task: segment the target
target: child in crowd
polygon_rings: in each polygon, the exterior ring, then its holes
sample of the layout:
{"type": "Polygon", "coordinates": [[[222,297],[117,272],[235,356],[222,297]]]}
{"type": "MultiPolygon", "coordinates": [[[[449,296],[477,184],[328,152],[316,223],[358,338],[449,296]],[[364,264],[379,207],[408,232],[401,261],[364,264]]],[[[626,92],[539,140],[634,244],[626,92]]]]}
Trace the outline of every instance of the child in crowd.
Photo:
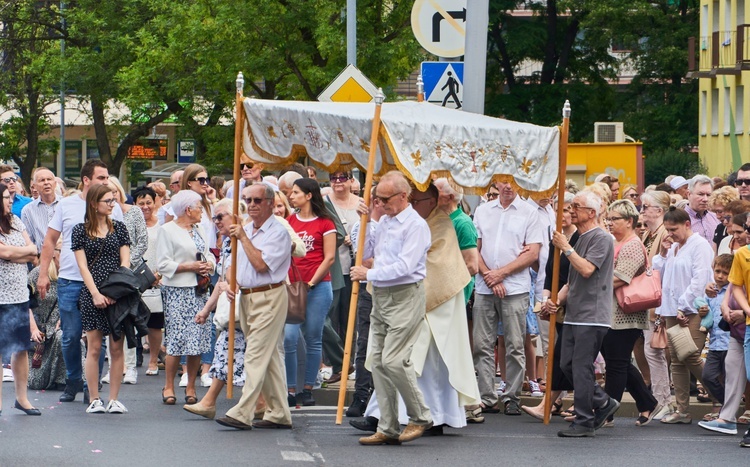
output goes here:
{"type": "Polygon", "coordinates": [[[703,299],[708,303],[697,310],[702,317],[708,314],[713,314],[713,321],[706,326],[709,333],[709,341],[708,352],[702,375],[705,388],[716,401],[712,412],[703,416],[705,421],[715,420],[719,415],[720,409],[724,402],[724,391],[725,363],[730,337],[729,332],[719,329],[719,323],[722,318],[720,307],[727,290],[729,273],[732,265],[733,255],[729,254],[721,254],[714,259],[712,267],[714,275],[714,286],[716,294],[714,298],[707,296],[703,299]]]}

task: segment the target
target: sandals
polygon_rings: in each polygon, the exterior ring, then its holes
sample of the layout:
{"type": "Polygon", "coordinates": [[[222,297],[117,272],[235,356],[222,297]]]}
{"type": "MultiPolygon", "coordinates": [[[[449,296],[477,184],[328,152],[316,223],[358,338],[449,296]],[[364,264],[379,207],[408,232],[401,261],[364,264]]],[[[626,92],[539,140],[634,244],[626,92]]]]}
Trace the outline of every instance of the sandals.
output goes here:
{"type": "Polygon", "coordinates": [[[159,368],[157,367],[156,369],[152,369],[150,368],[146,370],[145,374],[148,376],[157,376],[159,373],[159,368]]]}
{"type": "Polygon", "coordinates": [[[176,403],[176,397],[173,395],[169,396],[165,396],[164,391],[165,393],[166,388],[162,388],[162,398],[163,404],[168,405],[175,405],[176,403]]]}
{"type": "Polygon", "coordinates": [[[187,390],[186,388],[185,396],[185,400],[186,404],[190,405],[195,404],[198,402],[197,396],[195,395],[189,395],[187,394],[187,390]]]}
{"type": "Polygon", "coordinates": [[[743,414],[739,417],[738,416],[737,423],[740,424],[745,425],[750,424],[750,410],[745,410],[743,414]]]}
{"type": "Polygon", "coordinates": [[[560,416],[562,412],[562,403],[561,401],[557,401],[552,404],[552,408],[550,412],[551,416],[560,416]]]}
{"type": "Polygon", "coordinates": [[[696,395],[696,399],[700,402],[705,402],[703,403],[711,402],[711,398],[707,392],[703,387],[699,387],[698,390],[699,391],[697,397],[696,395]]]}

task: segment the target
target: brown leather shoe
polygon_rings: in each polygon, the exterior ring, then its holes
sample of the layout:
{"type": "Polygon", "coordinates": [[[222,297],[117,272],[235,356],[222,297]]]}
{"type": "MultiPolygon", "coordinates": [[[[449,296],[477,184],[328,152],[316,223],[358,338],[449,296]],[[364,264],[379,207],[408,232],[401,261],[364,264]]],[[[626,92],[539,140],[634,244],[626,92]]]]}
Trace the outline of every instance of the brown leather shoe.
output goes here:
{"type": "Polygon", "coordinates": [[[203,417],[209,419],[214,419],[216,412],[216,407],[211,408],[207,408],[199,404],[187,404],[183,406],[183,409],[189,412],[203,417]]]}
{"type": "Polygon", "coordinates": [[[431,429],[433,425],[432,421],[426,425],[418,425],[411,423],[408,424],[399,437],[399,441],[403,443],[415,440],[423,436],[425,430],[431,429]]]}
{"type": "Polygon", "coordinates": [[[378,432],[372,435],[367,437],[363,437],[359,439],[359,443],[363,445],[381,445],[385,444],[392,445],[400,445],[401,443],[400,438],[393,438],[389,437],[382,433],[378,432]]]}
{"type": "Polygon", "coordinates": [[[334,384],[340,382],[342,377],[342,376],[341,372],[333,374],[328,380],[325,381],[329,384],[334,384]]]}
{"type": "Polygon", "coordinates": [[[289,424],[281,424],[270,421],[264,420],[259,420],[252,423],[253,428],[266,429],[291,429],[293,425],[289,424]]]}
{"type": "Polygon", "coordinates": [[[244,423],[238,420],[228,416],[222,418],[216,419],[216,422],[223,426],[229,427],[241,430],[251,430],[252,426],[244,423]]]}

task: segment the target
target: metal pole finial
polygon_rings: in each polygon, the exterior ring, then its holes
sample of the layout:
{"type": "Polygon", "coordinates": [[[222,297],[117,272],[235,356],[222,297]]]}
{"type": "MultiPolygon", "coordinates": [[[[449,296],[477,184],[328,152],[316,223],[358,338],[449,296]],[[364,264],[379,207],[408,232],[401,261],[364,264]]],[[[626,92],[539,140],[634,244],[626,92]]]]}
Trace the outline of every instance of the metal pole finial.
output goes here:
{"type": "Polygon", "coordinates": [[[236,88],[238,93],[242,93],[243,91],[245,82],[244,77],[242,72],[239,72],[237,76],[236,83],[236,88]]]}
{"type": "Polygon", "coordinates": [[[417,86],[417,93],[419,94],[423,94],[424,92],[424,84],[423,79],[421,74],[419,75],[418,75],[416,84],[417,86]]]}
{"type": "Polygon", "coordinates": [[[381,105],[383,102],[385,98],[382,88],[379,87],[377,92],[374,98],[375,102],[377,105],[381,105]]]}
{"type": "Polygon", "coordinates": [[[563,110],[562,113],[563,118],[570,118],[571,112],[571,108],[569,100],[566,100],[564,104],[563,110]]]}

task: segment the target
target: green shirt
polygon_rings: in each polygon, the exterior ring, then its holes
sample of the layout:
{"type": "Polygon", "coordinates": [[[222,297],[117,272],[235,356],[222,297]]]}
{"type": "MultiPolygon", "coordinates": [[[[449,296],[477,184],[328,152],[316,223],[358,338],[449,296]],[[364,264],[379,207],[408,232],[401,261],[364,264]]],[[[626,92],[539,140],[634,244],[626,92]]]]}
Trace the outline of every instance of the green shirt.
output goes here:
{"type": "MultiPolygon", "coordinates": [[[[472,219],[459,208],[458,208],[449,215],[451,219],[457,236],[459,247],[462,251],[473,248],[477,248],[477,230],[473,223],[472,219]]],[[[472,275],[471,280],[464,290],[465,302],[468,303],[474,288],[475,279],[472,275]]]]}

